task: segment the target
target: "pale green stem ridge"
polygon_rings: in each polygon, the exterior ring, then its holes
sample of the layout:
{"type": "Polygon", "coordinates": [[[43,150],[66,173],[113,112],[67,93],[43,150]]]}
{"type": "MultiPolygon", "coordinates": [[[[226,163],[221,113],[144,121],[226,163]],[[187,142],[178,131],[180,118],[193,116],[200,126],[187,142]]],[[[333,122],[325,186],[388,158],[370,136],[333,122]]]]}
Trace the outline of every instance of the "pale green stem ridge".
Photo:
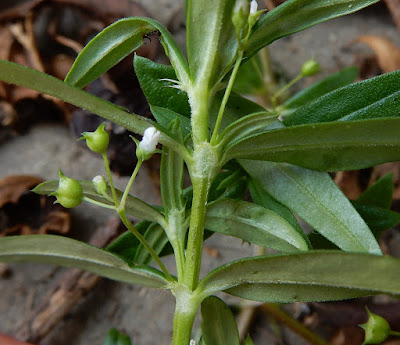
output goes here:
{"type": "Polygon", "coordinates": [[[200,268],[202,255],[203,241],[204,227],[207,201],[210,184],[210,177],[197,178],[192,176],[193,190],[192,212],[191,215],[186,258],[184,276],[184,283],[191,291],[195,290],[198,285],[200,268]]]}
{"type": "Polygon", "coordinates": [[[110,186],[113,200],[116,208],[117,206],[118,208],[118,201],[116,192],[113,181],[109,164],[108,158],[105,152],[102,155],[106,172],[110,186]]]}
{"type": "Polygon", "coordinates": [[[110,209],[115,210],[116,210],[116,206],[112,205],[105,204],[89,198],[85,196],[83,198],[84,202],[85,201],[101,207],[110,209]]]}
{"type": "Polygon", "coordinates": [[[227,103],[233,87],[234,82],[236,78],[241,62],[243,58],[244,50],[240,50],[233,69],[223,98],[221,103],[217,117],[216,123],[213,132],[212,137],[210,142],[212,146],[213,145],[216,144],[218,139],[218,134],[221,123],[225,109],[227,103]]]}
{"type": "Polygon", "coordinates": [[[134,170],[126,187],[120,202],[118,208],[118,210],[125,210],[125,206],[128,195],[132,185],[143,162],[142,160],[138,160],[138,161],[134,170]]]}
{"type": "Polygon", "coordinates": [[[162,262],[157,254],[142,235],[140,233],[133,225],[128,219],[125,213],[124,209],[122,209],[117,211],[122,221],[128,230],[137,238],[150,254],[154,260],[159,266],[162,271],[165,275],[168,280],[172,282],[176,282],[175,281],[170,274],[162,262]]]}

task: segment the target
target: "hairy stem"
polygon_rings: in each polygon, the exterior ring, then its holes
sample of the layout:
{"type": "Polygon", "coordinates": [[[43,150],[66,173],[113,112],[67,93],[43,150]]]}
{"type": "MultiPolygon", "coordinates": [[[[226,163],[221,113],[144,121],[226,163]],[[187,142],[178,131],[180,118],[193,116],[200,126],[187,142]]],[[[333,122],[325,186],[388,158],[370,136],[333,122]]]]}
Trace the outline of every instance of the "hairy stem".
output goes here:
{"type": "Polygon", "coordinates": [[[104,165],[108,179],[111,190],[112,196],[114,203],[115,207],[118,207],[118,201],[116,192],[113,181],[109,164],[108,158],[105,152],[102,155],[104,163],[104,165]]]}
{"type": "Polygon", "coordinates": [[[204,228],[206,208],[210,182],[209,178],[192,179],[193,187],[193,197],[188,240],[187,251],[184,275],[184,284],[192,291],[198,286],[199,276],[202,254],[204,228]]]}

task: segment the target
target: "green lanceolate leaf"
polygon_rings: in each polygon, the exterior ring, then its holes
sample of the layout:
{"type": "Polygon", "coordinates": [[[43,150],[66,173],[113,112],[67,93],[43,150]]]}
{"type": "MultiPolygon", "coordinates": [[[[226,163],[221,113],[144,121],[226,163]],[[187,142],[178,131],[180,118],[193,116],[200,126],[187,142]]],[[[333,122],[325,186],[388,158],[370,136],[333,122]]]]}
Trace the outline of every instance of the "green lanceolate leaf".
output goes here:
{"type": "MultiPolygon", "coordinates": [[[[161,192],[164,211],[167,216],[171,213],[183,210],[184,208],[183,195],[182,197],[183,189],[184,161],[179,155],[167,147],[163,147],[163,153],[161,158],[160,175],[161,192]]],[[[180,138],[180,141],[183,141],[182,133],[180,127],[179,120],[175,120],[170,124],[169,129],[176,137],[180,138]]]]}
{"type": "Polygon", "coordinates": [[[397,117],[400,112],[400,71],[393,72],[340,88],[327,94],[300,108],[284,120],[285,126],[293,126],[301,124],[307,124],[340,120],[341,121],[351,121],[364,119],[390,117],[397,117]]]}
{"type": "Polygon", "coordinates": [[[228,146],[233,145],[233,144],[246,136],[254,134],[265,130],[265,128],[277,119],[279,115],[265,111],[263,112],[253,113],[239,119],[231,124],[222,132],[220,136],[222,139],[220,143],[221,151],[223,151],[228,146]]]}
{"type": "Polygon", "coordinates": [[[292,112],[298,108],[303,106],[320,97],[341,87],[343,87],[353,82],[356,78],[358,74],[358,69],[355,67],[348,67],[338,72],[328,76],[316,82],[310,86],[303,90],[297,93],[283,104],[282,108],[292,112]]]}
{"type": "Polygon", "coordinates": [[[400,222],[400,214],[396,212],[392,211],[388,209],[377,207],[361,204],[357,201],[351,202],[357,211],[367,224],[373,233],[376,238],[379,239],[381,233],[384,231],[394,227],[400,222]]]}
{"type": "Polygon", "coordinates": [[[31,235],[27,236],[15,236],[5,237],[0,239],[0,262],[31,262],[52,264],[83,269],[107,278],[128,283],[137,284],[155,288],[161,288],[166,286],[168,282],[164,277],[162,273],[151,267],[147,266],[141,266],[131,267],[118,257],[105,251],[79,241],[59,236],[49,235],[31,235]]]}
{"type": "Polygon", "coordinates": [[[362,205],[367,205],[386,209],[390,209],[392,202],[393,190],[394,192],[393,173],[388,173],[377,181],[366,190],[362,194],[357,200],[357,204],[358,203],[362,205]]]}
{"type": "Polygon", "coordinates": [[[177,78],[173,67],[156,63],[148,59],[136,55],[134,59],[134,68],[142,89],[149,103],[152,107],[156,106],[158,107],[167,108],[188,118],[190,118],[190,112],[191,112],[186,92],[185,92],[173,86],[177,86],[168,80],[176,80],[177,78]]]}
{"type": "Polygon", "coordinates": [[[317,24],[333,18],[355,12],[361,9],[379,1],[380,0],[315,0],[311,1],[307,0],[290,0],[270,11],[257,22],[253,29],[247,45],[246,54],[249,58],[263,47],[282,37],[295,33],[317,24]]]}
{"type": "Polygon", "coordinates": [[[283,218],[276,213],[260,206],[248,202],[229,199],[224,199],[212,203],[208,206],[206,215],[205,228],[212,231],[240,238],[245,241],[285,252],[291,252],[301,250],[308,250],[308,244],[300,234],[283,218]]]}
{"type": "Polygon", "coordinates": [[[303,253],[242,259],[225,265],[213,271],[200,283],[199,290],[205,295],[213,294],[220,290],[243,298],[260,301],[285,303],[299,301],[323,301],[344,299],[358,297],[365,295],[384,293],[400,296],[400,260],[394,257],[352,253],[347,253],[339,251],[311,251],[303,253]]]}
{"type": "Polygon", "coordinates": [[[104,342],[103,345],[132,345],[129,336],[115,329],[110,329],[104,342]]]}
{"type": "Polygon", "coordinates": [[[234,25],[231,19],[235,2],[230,0],[208,0],[196,1],[194,0],[189,2],[187,17],[187,50],[190,69],[190,75],[193,82],[209,90],[227,73],[235,61],[238,47],[238,42],[236,37],[234,25]]]}
{"type": "Polygon", "coordinates": [[[182,141],[175,135],[169,130],[169,126],[174,120],[178,120],[182,131],[183,137],[186,138],[191,132],[191,124],[189,118],[186,117],[167,108],[160,107],[156,106],[151,106],[151,111],[154,117],[157,121],[163,128],[164,132],[166,132],[177,141],[182,141]]]}
{"type": "Polygon", "coordinates": [[[148,34],[155,31],[160,33],[161,40],[166,52],[177,72],[178,77],[187,83],[188,75],[188,69],[186,60],[172,36],[164,26],[156,21],[148,18],[136,17],[122,19],[107,27],[88,43],[79,55],[65,79],[67,83],[75,86],[81,88],[93,81],[143,44],[144,37],[148,34]]]}
{"type": "Polygon", "coordinates": [[[233,313],[231,311],[227,305],[220,299],[214,296],[205,298],[201,305],[202,325],[201,325],[204,343],[207,345],[239,345],[240,343],[238,331],[233,313]]]}
{"type": "MultiPolygon", "coordinates": [[[[390,229],[394,227],[400,223],[400,214],[391,210],[378,207],[370,206],[361,204],[356,201],[352,201],[352,204],[356,210],[371,230],[375,238],[376,238],[378,241],[383,231],[390,229]]],[[[329,241],[317,232],[313,231],[308,236],[313,248],[316,249],[338,249],[333,243],[329,241]]]]}
{"type": "MultiPolygon", "coordinates": [[[[156,254],[159,255],[167,244],[168,243],[168,239],[163,228],[157,224],[151,224],[143,235],[146,240],[152,249],[153,248],[156,254]]],[[[142,264],[149,265],[153,262],[153,258],[144,246],[141,243],[137,249],[133,262],[137,264],[142,264]]]]}
{"type": "MultiPolygon", "coordinates": [[[[147,119],[132,113],[128,112],[122,108],[70,85],[58,79],[33,69],[10,62],[0,60],[0,80],[13,84],[26,87],[57,98],[98,115],[132,132],[139,134],[143,134],[144,130],[152,125],[147,119]]],[[[182,152],[186,151],[184,147],[165,134],[161,132],[159,142],[182,152]]]]}
{"type": "MultiPolygon", "coordinates": [[[[127,214],[146,220],[151,221],[157,223],[164,224],[165,220],[162,214],[152,207],[144,202],[130,195],[129,194],[126,203],[126,210],[127,214]]],[[[110,200],[112,200],[112,196],[110,187],[107,188],[107,192],[108,198],[99,194],[96,190],[92,181],[79,180],[79,182],[83,189],[84,195],[89,198],[103,203],[109,205],[113,205],[110,200]]],[[[40,184],[33,189],[35,193],[43,195],[48,195],[54,191],[58,188],[58,180],[54,180],[52,181],[48,181],[40,184]]],[[[117,190],[117,195],[119,199],[122,198],[122,192],[117,190]]]]}
{"type": "Polygon", "coordinates": [[[378,119],[344,122],[322,123],[297,126],[273,130],[248,137],[239,141],[228,147],[224,156],[224,163],[234,158],[240,158],[288,163],[316,170],[325,171],[356,170],[387,162],[400,160],[400,118],[388,118],[384,119],[378,119]]]}
{"type": "Polygon", "coordinates": [[[340,190],[327,173],[313,171],[291,165],[268,162],[241,160],[242,165],[252,178],[258,182],[270,195],[298,215],[325,237],[345,251],[366,252],[377,254],[381,253],[379,246],[367,225],[356,211],[350,202],[340,190]]]}
{"type": "Polygon", "coordinates": [[[71,86],[60,80],[46,74],[27,67],[10,62],[0,60],[0,80],[13,84],[26,87],[57,98],[98,115],[115,123],[133,132],[141,134],[151,124],[143,118],[137,115],[129,113],[122,108],[111,103],[101,99],[75,87],[71,86]]]}
{"type": "Polygon", "coordinates": [[[253,202],[258,205],[268,209],[278,214],[279,215],[292,225],[292,226],[303,238],[308,244],[311,249],[310,243],[308,239],[296,218],[290,210],[289,208],[279,202],[275,199],[263,188],[261,184],[253,179],[250,179],[249,184],[249,189],[253,202]]]}

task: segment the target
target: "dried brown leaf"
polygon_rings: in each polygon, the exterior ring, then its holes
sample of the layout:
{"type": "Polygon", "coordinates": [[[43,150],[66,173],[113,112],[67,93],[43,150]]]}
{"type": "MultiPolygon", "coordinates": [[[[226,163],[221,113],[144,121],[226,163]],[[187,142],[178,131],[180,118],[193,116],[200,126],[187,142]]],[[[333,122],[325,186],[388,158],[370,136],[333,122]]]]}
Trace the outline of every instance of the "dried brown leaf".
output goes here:
{"type": "Polygon", "coordinates": [[[394,71],[400,69],[400,49],[388,39],[380,36],[372,35],[365,35],[357,38],[355,42],[363,43],[369,46],[373,50],[378,62],[378,64],[381,70],[386,73],[394,71]]]}
{"type": "Polygon", "coordinates": [[[0,180],[0,236],[23,234],[43,234],[50,233],[65,234],[70,231],[71,221],[69,213],[59,205],[54,205],[52,198],[35,194],[30,191],[33,187],[43,181],[39,178],[34,176],[10,176],[0,180]]]}
{"type": "Polygon", "coordinates": [[[389,10],[394,21],[399,29],[400,29],[400,0],[385,0],[387,6],[389,10]]]}
{"type": "Polygon", "coordinates": [[[12,176],[6,177],[0,180],[0,207],[2,207],[7,203],[17,203],[22,194],[31,189],[35,186],[44,181],[38,177],[23,175],[16,175],[12,176]]]}

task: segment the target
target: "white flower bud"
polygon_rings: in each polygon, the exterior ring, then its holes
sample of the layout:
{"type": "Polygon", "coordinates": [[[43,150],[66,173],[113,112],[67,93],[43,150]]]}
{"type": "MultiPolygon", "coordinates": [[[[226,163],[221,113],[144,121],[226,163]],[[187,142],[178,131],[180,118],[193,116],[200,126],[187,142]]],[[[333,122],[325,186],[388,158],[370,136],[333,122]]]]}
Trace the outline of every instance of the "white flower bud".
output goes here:
{"type": "Polygon", "coordinates": [[[107,192],[107,182],[106,182],[104,177],[100,175],[96,175],[92,180],[92,182],[98,194],[99,193],[101,195],[105,195],[107,192]]]}
{"type": "Polygon", "coordinates": [[[248,0],[236,0],[236,1],[234,9],[234,13],[239,13],[240,11],[242,15],[247,16],[248,16],[249,12],[249,4],[248,0]]]}
{"type": "Polygon", "coordinates": [[[250,6],[250,15],[255,15],[257,13],[258,5],[256,0],[252,0],[250,6]]]}
{"type": "Polygon", "coordinates": [[[141,140],[138,144],[138,141],[132,137],[132,139],[136,142],[137,146],[136,153],[138,160],[143,161],[148,160],[153,155],[156,150],[156,146],[157,146],[160,133],[155,127],[148,127],[144,132],[142,142],[141,140]]]}
{"type": "Polygon", "coordinates": [[[139,148],[145,153],[154,153],[155,150],[158,143],[159,135],[160,137],[160,132],[154,127],[148,127],[144,132],[142,141],[139,144],[139,148]]]}

